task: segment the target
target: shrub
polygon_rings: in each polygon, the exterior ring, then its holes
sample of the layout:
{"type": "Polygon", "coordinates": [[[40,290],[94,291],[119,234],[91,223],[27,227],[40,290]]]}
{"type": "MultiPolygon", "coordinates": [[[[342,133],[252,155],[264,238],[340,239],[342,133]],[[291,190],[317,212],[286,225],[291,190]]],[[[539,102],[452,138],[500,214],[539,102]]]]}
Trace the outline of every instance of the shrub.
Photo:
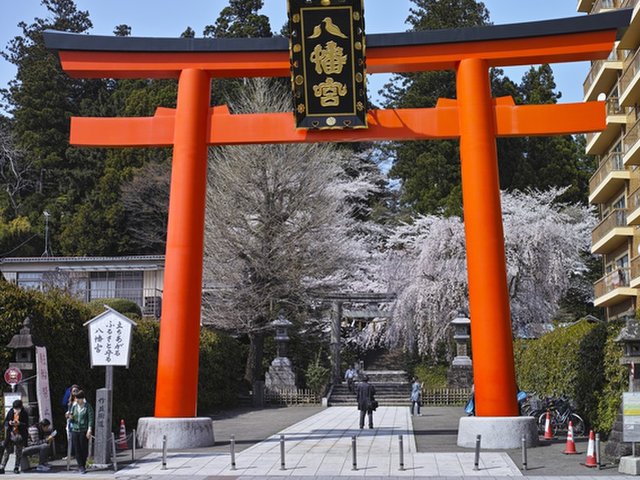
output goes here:
{"type": "Polygon", "coordinates": [[[102,299],[97,299],[93,300],[87,304],[93,318],[94,317],[104,312],[104,305],[106,305],[131,319],[136,320],[142,317],[142,313],[141,309],[137,303],[131,300],[122,298],[104,298],[102,299]]]}
{"type": "Polygon", "coordinates": [[[619,332],[621,325],[617,324],[591,323],[583,320],[567,327],[562,327],[536,340],[517,340],[514,345],[517,377],[519,388],[543,396],[552,396],[564,394],[575,400],[579,412],[583,414],[587,422],[604,433],[610,430],[620,401],[620,369],[617,365],[620,357],[620,350],[613,341],[619,332]]]}
{"type": "MultiPolygon", "coordinates": [[[[83,324],[94,316],[88,307],[61,291],[40,292],[23,290],[8,282],[0,282],[0,323],[3,327],[0,331],[0,368],[5,369],[13,358],[13,351],[5,347],[20,328],[26,316],[32,319],[32,332],[38,344],[47,347],[50,387],[55,429],[64,430],[64,407],[61,402],[66,386],[76,383],[86,390],[88,398],[93,405],[96,389],[104,387],[104,367],[90,368],[88,334],[83,324]]],[[[152,416],[154,407],[159,333],[159,323],[154,320],[136,320],[137,326],[133,328],[130,363],[130,368],[114,368],[113,415],[113,429],[117,428],[120,419],[124,419],[129,428],[133,428],[140,416],[152,416]]],[[[216,408],[233,404],[236,397],[238,379],[241,375],[243,351],[235,340],[225,335],[203,328],[200,337],[199,410],[205,414],[216,408]]],[[[189,368],[189,365],[177,365],[176,368],[189,368]]]]}
{"type": "Polygon", "coordinates": [[[306,384],[308,388],[318,395],[322,395],[330,379],[330,369],[325,366],[322,361],[322,350],[319,350],[313,362],[309,364],[305,372],[306,384]]]}
{"type": "Polygon", "coordinates": [[[436,389],[447,388],[447,375],[448,367],[444,365],[428,365],[423,363],[416,366],[414,374],[425,389],[436,389]]]}

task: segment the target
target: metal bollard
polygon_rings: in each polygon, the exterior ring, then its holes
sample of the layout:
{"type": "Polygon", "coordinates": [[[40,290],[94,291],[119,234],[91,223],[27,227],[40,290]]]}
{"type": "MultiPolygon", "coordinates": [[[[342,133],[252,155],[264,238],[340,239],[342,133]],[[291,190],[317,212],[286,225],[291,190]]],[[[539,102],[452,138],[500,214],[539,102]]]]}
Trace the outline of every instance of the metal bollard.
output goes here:
{"type": "Polygon", "coordinates": [[[111,436],[112,456],[112,460],[113,464],[114,472],[117,472],[117,467],[118,469],[117,462],[116,443],[115,439],[115,435],[112,431],[111,436]]]}
{"type": "Polygon", "coordinates": [[[236,470],[235,451],[235,436],[231,434],[230,444],[231,464],[231,470],[236,470]]]}
{"type": "Polygon", "coordinates": [[[136,429],[133,429],[132,432],[132,461],[135,461],[136,448],[137,440],[136,429]]]}
{"type": "Polygon", "coordinates": [[[162,470],[166,470],[167,468],[167,439],[166,435],[163,435],[162,446],[162,470]]]}
{"type": "Polygon", "coordinates": [[[523,435],[521,440],[522,444],[522,470],[526,471],[527,469],[527,444],[526,437],[527,436],[523,435]]]}
{"type": "Polygon", "coordinates": [[[595,451],[596,457],[597,469],[599,470],[602,468],[600,452],[600,434],[596,432],[595,437],[595,451]]]}
{"type": "Polygon", "coordinates": [[[286,470],[285,465],[285,439],[284,435],[280,435],[280,449],[281,463],[280,470],[286,470]]]}
{"type": "Polygon", "coordinates": [[[476,471],[480,470],[479,467],[480,455],[481,439],[481,435],[477,435],[476,440],[475,453],[475,457],[473,470],[476,471]]]}
{"type": "Polygon", "coordinates": [[[404,436],[400,435],[398,436],[399,442],[399,468],[400,472],[405,470],[404,465],[404,460],[403,441],[403,437],[404,436]]]}
{"type": "Polygon", "coordinates": [[[355,471],[357,470],[357,451],[356,440],[356,436],[352,436],[351,438],[352,442],[352,470],[355,471]]]}

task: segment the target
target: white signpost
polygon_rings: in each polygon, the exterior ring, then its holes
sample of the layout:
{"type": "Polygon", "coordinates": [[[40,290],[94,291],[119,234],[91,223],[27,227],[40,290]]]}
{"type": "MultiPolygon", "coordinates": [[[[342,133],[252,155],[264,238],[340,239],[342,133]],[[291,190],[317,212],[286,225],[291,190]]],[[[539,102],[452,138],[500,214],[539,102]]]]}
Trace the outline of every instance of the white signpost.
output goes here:
{"type": "Polygon", "coordinates": [[[623,392],[623,442],[640,442],[640,392],[623,392]]]}
{"type": "Polygon", "coordinates": [[[95,461],[96,465],[105,465],[110,463],[110,447],[112,415],[113,366],[123,366],[128,368],[129,364],[132,332],[132,328],[136,325],[134,321],[105,305],[106,311],[90,320],[83,325],[88,327],[89,335],[91,367],[106,366],[105,382],[107,388],[98,390],[96,397],[95,419],[96,427],[95,461]]]}

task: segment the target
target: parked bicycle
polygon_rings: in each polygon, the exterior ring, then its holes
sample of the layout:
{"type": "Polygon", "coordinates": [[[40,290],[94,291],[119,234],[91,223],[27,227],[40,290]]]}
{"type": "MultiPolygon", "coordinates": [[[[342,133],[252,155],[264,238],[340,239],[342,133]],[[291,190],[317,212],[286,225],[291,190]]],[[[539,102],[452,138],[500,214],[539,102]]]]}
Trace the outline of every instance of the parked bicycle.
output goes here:
{"type": "Polygon", "coordinates": [[[547,399],[547,408],[537,416],[538,430],[541,435],[545,432],[547,409],[550,415],[550,426],[554,436],[559,431],[564,431],[568,430],[569,422],[572,422],[574,436],[578,437],[586,434],[586,425],[584,420],[576,411],[574,402],[564,395],[554,399],[547,399]]]}

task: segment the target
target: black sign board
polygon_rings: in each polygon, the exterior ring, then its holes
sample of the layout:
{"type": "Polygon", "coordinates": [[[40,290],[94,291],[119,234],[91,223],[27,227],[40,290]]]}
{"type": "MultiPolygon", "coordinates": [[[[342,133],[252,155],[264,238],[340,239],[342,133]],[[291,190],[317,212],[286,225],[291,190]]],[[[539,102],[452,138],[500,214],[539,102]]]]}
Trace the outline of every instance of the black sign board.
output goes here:
{"type": "Polygon", "coordinates": [[[367,128],[366,67],[363,0],[289,0],[290,49],[293,93],[294,91],[294,110],[297,128],[325,129],[367,128]]]}

